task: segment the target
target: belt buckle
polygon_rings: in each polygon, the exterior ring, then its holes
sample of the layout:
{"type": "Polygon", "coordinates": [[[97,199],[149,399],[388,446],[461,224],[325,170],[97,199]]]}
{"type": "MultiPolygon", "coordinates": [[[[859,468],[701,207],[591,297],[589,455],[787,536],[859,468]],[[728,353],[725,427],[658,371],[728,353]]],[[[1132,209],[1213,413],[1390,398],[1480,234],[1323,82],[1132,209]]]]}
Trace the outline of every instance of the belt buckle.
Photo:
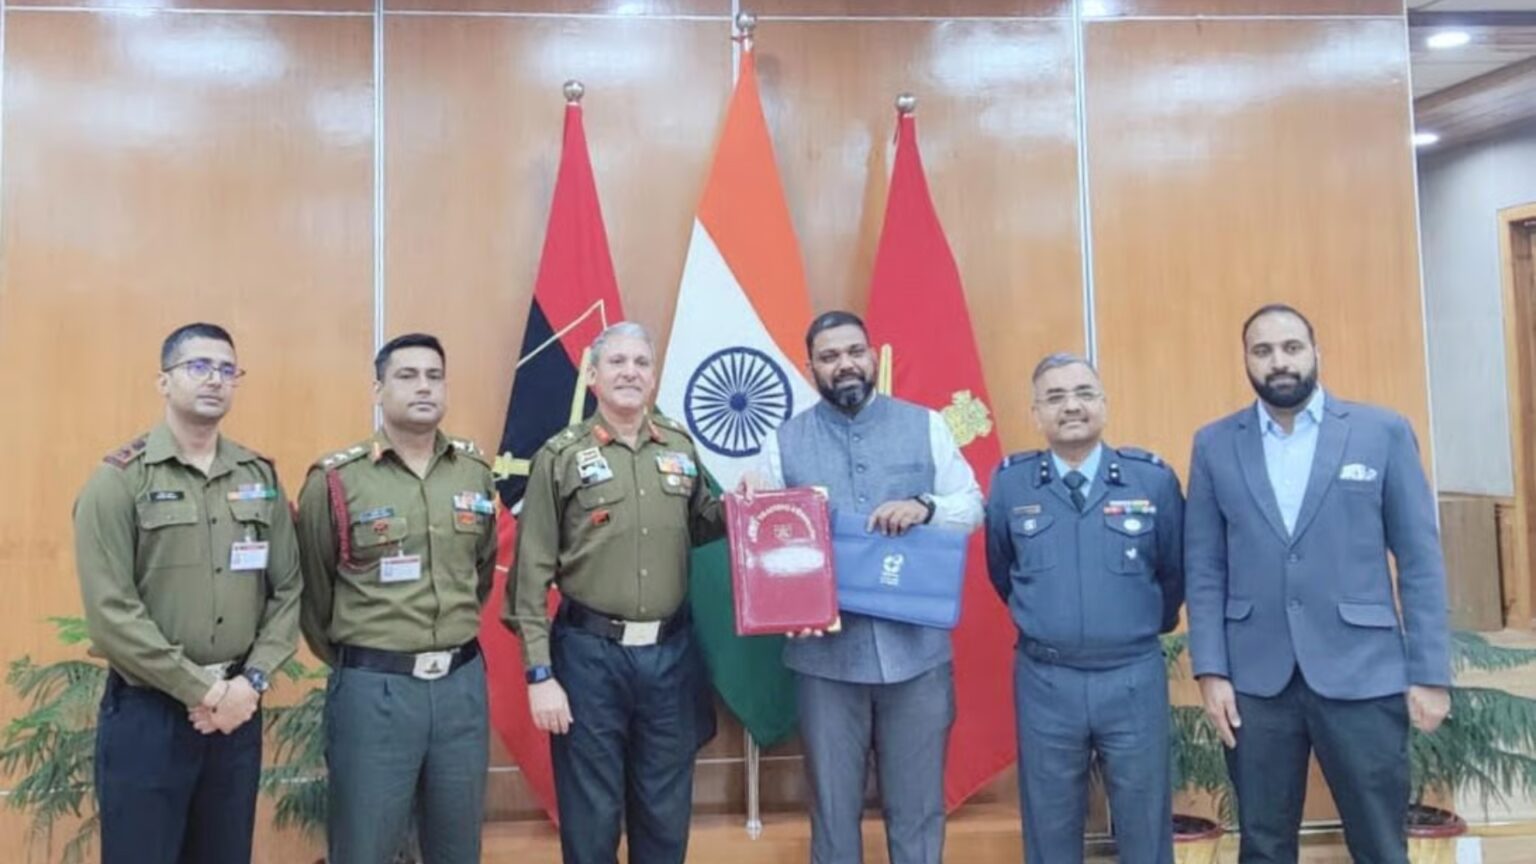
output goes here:
{"type": "Polygon", "coordinates": [[[623,646],[638,647],[655,645],[659,640],[662,621],[639,622],[625,621],[623,625],[623,632],[619,642],[623,646]]]}
{"type": "Polygon", "coordinates": [[[429,681],[440,679],[448,674],[452,666],[453,651],[436,651],[416,654],[412,676],[418,679],[429,681]]]}
{"type": "Polygon", "coordinates": [[[218,680],[226,680],[233,665],[233,661],[229,661],[222,663],[206,664],[201,667],[203,671],[213,676],[218,680]]]}

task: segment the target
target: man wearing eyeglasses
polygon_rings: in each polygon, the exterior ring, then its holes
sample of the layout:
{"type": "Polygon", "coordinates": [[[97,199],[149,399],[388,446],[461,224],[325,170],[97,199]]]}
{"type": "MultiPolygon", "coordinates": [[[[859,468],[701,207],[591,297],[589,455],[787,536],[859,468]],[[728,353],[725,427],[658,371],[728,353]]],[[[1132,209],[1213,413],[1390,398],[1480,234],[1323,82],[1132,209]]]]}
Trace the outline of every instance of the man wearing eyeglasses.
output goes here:
{"type": "Polygon", "coordinates": [[[1101,441],[1108,409],[1096,370],[1085,358],[1053,353],[1038,363],[1033,375],[1033,415],[1050,448],[1010,455],[995,474],[986,513],[988,570],[1019,631],[1014,672],[1021,806],[1027,863],[1062,864],[1081,863],[1090,761],[1097,754],[1107,788],[1115,836],[1122,864],[1169,864],[1173,861],[1168,773],[1168,705],[1166,672],[1158,636],[1176,626],[1184,592],[1182,537],[1183,500],[1176,474],[1156,456],[1142,449],[1109,447],[1101,441]]]}
{"type": "Polygon", "coordinates": [[[110,664],[97,730],[95,766],[103,864],[178,864],[182,862],[249,862],[262,749],[259,703],[271,673],[295,651],[301,586],[294,526],[272,461],[220,435],[219,424],[230,408],[240,371],[231,335],[216,324],[196,323],[178,328],[163,341],[158,387],[166,405],[163,423],[104,457],[80,494],[74,511],[76,560],[92,650],[110,664]]]}
{"type": "Polygon", "coordinates": [[[472,441],[446,436],[439,427],[447,409],[446,354],[437,337],[414,332],[390,340],[375,353],[373,389],[382,424],[370,438],[318,460],[299,495],[299,532],[304,583],[301,623],[305,639],[317,656],[332,666],[325,705],[329,864],[389,864],[403,839],[413,812],[418,813],[423,859],[434,864],[478,864],[489,746],[485,667],[477,638],[481,607],[492,586],[496,553],[494,491],[490,465],[472,441]]]}

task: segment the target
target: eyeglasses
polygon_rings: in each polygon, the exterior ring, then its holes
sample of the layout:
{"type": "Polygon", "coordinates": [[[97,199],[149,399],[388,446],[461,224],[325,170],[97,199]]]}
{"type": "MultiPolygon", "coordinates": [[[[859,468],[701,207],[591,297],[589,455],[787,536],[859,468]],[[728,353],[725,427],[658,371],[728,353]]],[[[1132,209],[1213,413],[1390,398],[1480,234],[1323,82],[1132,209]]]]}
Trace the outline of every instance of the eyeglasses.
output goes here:
{"type": "Polygon", "coordinates": [[[184,368],[189,377],[196,381],[201,382],[209,380],[216,372],[222,380],[229,382],[232,386],[236,386],[241,378],[247,373],[229,361],[221,363],[205,358],[193,358],[166,367],[163,371],[167,373],[171,372],[178,368],[184,368]]]}
{"type": "Polygon", "coordinates": [[[1053,409],[1063,407],[1069,400],[1074,398],[1085,404],[1096,402],[1103,397],[1103,393],[1096,389],[1084,386],[1070,391],[1053,391],[1037,401],[1053,409]]]}

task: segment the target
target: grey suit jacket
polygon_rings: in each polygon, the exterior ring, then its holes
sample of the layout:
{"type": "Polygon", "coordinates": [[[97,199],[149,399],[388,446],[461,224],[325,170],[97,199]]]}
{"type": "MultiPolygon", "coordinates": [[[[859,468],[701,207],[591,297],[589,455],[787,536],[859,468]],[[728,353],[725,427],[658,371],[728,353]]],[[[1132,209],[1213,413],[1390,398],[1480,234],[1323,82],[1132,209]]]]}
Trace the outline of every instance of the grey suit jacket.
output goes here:
{"type": "Polygon", "coordinates": [[[1314,461],[1294,533],[1287,535],[1268,476],[1258,419],[1252,406],[1202,428],[1194,439],[1185,516],[1185,555],[1191,655],[1195,674],[1229,677],[1237,691],[1256,696],[1273,696],[1285,687],[1298,665],[1308,685],[1323,696],[1340,699],[1366,699],[1402,692],[1411,684],[1449,686],[1448,619],[1444,568],[1436,521],[1436,503],[1423,471],[1414,433],[1404,417],[1378,407],[1335,399],[1327,394],[1314,461]],[[1388,560],[1389,550],[1398,568],[1396,596],[1388,560]]]}

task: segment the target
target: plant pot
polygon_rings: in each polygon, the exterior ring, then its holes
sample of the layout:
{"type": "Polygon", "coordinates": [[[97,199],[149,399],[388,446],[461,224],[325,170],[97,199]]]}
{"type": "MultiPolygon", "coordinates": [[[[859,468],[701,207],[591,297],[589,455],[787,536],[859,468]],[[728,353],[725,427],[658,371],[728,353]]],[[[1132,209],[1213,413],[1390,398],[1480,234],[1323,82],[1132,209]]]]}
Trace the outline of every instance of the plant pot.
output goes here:
{"type": "Polygon", "coordinates": [[[1173,819],[1175,864],[1215,864],[1224,830],[1221,825],[1211,820],[1193,816],[1174,814],[1173,819]]]}
{"type": "Polygon", "coordinates": [[[1408,854],[1411,864],[1455,864],[1457,838],[1467,832],[1468,827],[1463,819],[1451,811],[1417,804],[1412,804],[1404,825],[1408,838],[1408,854]]]}

